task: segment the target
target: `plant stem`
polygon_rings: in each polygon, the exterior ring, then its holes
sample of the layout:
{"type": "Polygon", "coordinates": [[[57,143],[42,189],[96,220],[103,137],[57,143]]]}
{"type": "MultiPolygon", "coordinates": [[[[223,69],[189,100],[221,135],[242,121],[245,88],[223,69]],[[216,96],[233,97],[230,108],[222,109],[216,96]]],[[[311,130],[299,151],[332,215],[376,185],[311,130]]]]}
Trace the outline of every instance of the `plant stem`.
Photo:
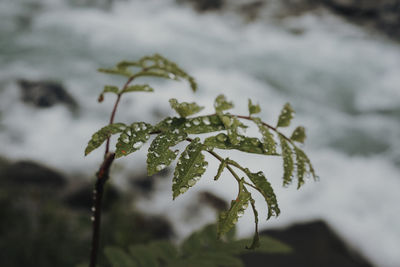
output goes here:
{"type": "Polygon", "coordinates": [[[93,204],[92,208],[93,214],[92,218],[91,218],[93,222],[92,235],[91,253],[90,260],[90,267],[95,267],[97,262],[97,256],[99,247],[100,235],[101,212],[102,210],[102,200],[104,188],[105,183],[109,177],[110,168],[115,157],[115,153],[108,153],[105,158],[96,176],[97,176],[95,187],[93,191],[93,204]]]}
{"type": "MultiPolygon", "coordinates": [[[[92,238],[91,250],[90,261],[89,267],[96,267],[99,247],[100,237],[101,216],[102,210],[102,201],[104,186],[109,177],[110,168],[115,158],[115,153],[109,153],[110,141],[110,136],[107,140],[103,163],[101,165],[99,170],[96,175],[97,177],[95,187],[93,191],[93,204],[92,209],[93,213],[92,220],[93,221],[92,238]]],[[[135,76],[131,76],[124,85],[122,89],[118,94],[110,118],[109,125],[113,124],[118,106],[122,95],[129,85],[135,78],[135,76]]]]}

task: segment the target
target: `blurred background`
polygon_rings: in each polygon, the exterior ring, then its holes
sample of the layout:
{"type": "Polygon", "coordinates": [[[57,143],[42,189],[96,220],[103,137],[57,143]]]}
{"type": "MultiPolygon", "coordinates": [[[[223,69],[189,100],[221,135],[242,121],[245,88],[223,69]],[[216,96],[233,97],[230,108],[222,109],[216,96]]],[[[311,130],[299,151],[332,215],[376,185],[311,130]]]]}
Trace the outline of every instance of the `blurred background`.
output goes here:
{"type": "MultiPolygon", "coordinates": [[[[98,73],[97,68],[110,67],[120,60],[135,60],[145,55],[159,53],[176,62],[197,79],[200,89],[193,95],[186,83],[152,80],[156,94],[139,93],[127,95],[122,102],[115,121],[123,122],[146,121],[152,123],[173,114],[167,99],[176,98],[180,101],[195,101],[206,107],[204,113],[212,112],[213,98],[222,93],[235,102],[235,113],[247,114],[247,99],[251,98],[262,107],[261,117],[274,124],[284,103],[290,102],[296,111],[294,126],[286,130],[288,134],[299,124],[306,126],[308,139],[304,148],[311,159],[320,178],[319,182],[308,181],[299,191],[294,184],[288,188],[282,188],[282,164],[280,159],[222,151],[221,154],[241,162],[252,170],[263,170],[275,189],[282,213],[277,219],[261,220],[259,227],[303,252],[294,254],[292,262],[276,258],[276,263],[267,266],[400,266],[400,1],[396,0],[148,0],[0,0],[0,252],[0,266],[72,266],[87,261],[89,253],[91,192],[95,173],[102,159],[102,151],[97,151],[84,158],[83,151],[91,135],[107,123],[115,98],[108,94],[102,104],[96,102],[104,84],[122,85],[125,80],[98,73]]],[[[234,198],[236,186],[226,172],[218,182],[213,181],[218,164],[208,157],[210,167],[196,187],[172,202],[171,169],[153,177],[146,177],[146,146],[141,151],[115,163],[106,196],[103,244],[123,246],[163,238],[178,242],[195,230],[215,221],[217,212],[234,198]]],[[[253,230],[252,214],[248,211],[238,223],[237,233],[239,237],[250,237],[253,230]]],[[[266,209],[261,198],[257,197],[260,218],[266,218],[266,209]]],[[[261,264],[246,258],[247,266],[266,266],[261,264]]]]}

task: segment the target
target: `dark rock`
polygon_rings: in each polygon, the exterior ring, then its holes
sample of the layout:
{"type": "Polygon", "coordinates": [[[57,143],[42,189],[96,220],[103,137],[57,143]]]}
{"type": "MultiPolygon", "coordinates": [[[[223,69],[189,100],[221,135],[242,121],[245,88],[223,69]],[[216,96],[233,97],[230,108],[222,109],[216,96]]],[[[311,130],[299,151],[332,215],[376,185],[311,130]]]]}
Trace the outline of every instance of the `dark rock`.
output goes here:
{"type": "Polygon", "coordinates": [[[22,100],[26,103],[28,103],[40,108],[46,108],[51,107],[58,104],[65,104],[70,108],[74,110],[77,108],[77,102],[70,95],[61,84],[55,82],[49,81],[37,81],[19,80],[18,83],[21,89],[22,93],[22,100]]]}
{"type": "Polygon", "coordinates": [[[45,166],[39,164],[31,161],[19,161],[2,167],[2,171],[0,174],[1,180],[13,185],[22,186],[31,186],[55,188],[61,188],[65,186],[67,182],[65,176],[58,172],[45,166]]]}
{"type": "Polygon", "coordinates": [[[261,234],[270,236],[290,246],[294,251],[289,254],[265,254],[255,253],[242,256],[246,266],[253,266],[251,267],[264,266],[268,262],[268,266],[281,267],[287,266],[306,267],[368,267],[372,266],[368,261],[363,258],[357,253],[349,248],[327,225],[322,221],[315,221],[307,223],[294,225],[286,229],[280,230],[271,230],[263,231],[261,234]]]}
{"type": "Polygon", "coordinates": [[[192,4],[195,8],[197,10],[201,12],[210,11],[214,11],[223,9],[225,2],[224,0],[177,0],[178,3],[188,3],[192,4]]]}

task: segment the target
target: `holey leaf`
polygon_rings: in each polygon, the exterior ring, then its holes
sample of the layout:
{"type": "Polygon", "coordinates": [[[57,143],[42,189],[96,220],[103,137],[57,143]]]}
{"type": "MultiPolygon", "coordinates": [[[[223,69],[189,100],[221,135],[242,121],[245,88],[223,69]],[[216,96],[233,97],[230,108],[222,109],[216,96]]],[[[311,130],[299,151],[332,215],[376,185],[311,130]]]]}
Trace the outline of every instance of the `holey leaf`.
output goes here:
{"type": "Polygon", "coordinates": [[[165,119],[156,125],[155,128],[160,131],[172,131],[178,129],[183,131],[189,134],[200,134],[214,132],[224,130],[225,128],[223,124],[217,115],[210,115],[208,116],[202,116],[191,118],[185,118],[169,117],[165,119]]]}
{"type": "Polygon", "coordinates": [[[175,160],[179,151],[178,150],[172,151],[170,148],[185,140],[187,138],[187,134],[176,129],[174,131],[162,133],[160,134],[154,139],[149,148],[147,158],[147,171],[149,176],[150,176],[162,170],[171,164],[173,160],[175,160]]]}
{"type": "Polygon", "coordinates": [[[306,139],[305,128],[301,126],[299,126],[294,130],[290,139],[293,141],[299,142],[300,143],[304,143],[305,139],[306,139]]]}
{"type": "Polygon", "coordinates": [[[289,126],[291,121],[294,116],[294,111],[289,103],[286,103],[283,108],[281,112],[278,120],[277,127],[285,127],[289,126]]]}
{"type": "MultiPolygon", "coordinates": [[[[299,168],[299,164],[303,164],[305,169],[304,172],[306,175],[310,175],[310,173],[314,180],[318,180],[318,176],[317,176],[310,160],[306,154],[305,155],[304,151],[297,147],[294,147],[295,151],[297,163],[297,168],[299,168]],[[299,163],[299,160],[304,162],[301,162],[299,163]],[[306,168],[307,166],[308,168],[307,170],[306,168]]],[[[299,170],[296,171],[299,172],[299,170]]]]}
{"type": "Polygon", "coordinates": [[[199,106],[195,103],[194,102],[190,103],[186,102],[179,103],[176,98],[173,98],[169,100],[169,101],[171,108],[175,110],[181,117],[185,117],[184,118],[197,113],[201,111],[204,107],[199,106]]]}
{"type": "Polygon", "coordinates": [[[140,149],[144,143],[148,140],[150,136],[150,132],[153,130],[153,126],[149,124],[142,122],[135,122],[125,129],[121,134],[118,139],[116,146],[116,153],[115,151],[116,158],[122,157],[134,152],[140,149]]]}
{"type": "Polygon", "coordinates": [[[304,183],[304,176],[306,173],[306,161],[304,156],[303,155],[302,151],[301,151],[296,147],[295,146],[294,150],[296,157],[296,172],[298,181],[298,185],[297,188],[299,189],[304,183]]]}
{"type": "Polygon", "coordinates": [[[111,135],[119,133],[123,131],[124,131],[127,126],[125,124],[121,123],[115,123],[104,127],[92,135],[92,137],[87,146],[85,150],[85,156],[89,154],[92,151],[99,147],[104,141],[108,139],[111,135]]]}
{"type": "Polygon", "coordinates": [[[205,146],[210,149],[214,148],[225,149],[234,149],[239,150],[245,152],[259,154],[270,155],[268,151],[265,150],[263,145],[261,141],[257,138],[252,138],[238,135],[239,144],[232,144],[227,134],[221,133],[220,134],[206,138],[204,142],[205,146]]]}
{"type": "Polygon", "coordinates": [[[265,150],[271,155],[277,155],[276,148],[276,143],[273,135],[270,131],[268,127],[263,124],[260,118],[252,118],[252,119],[256,124],[258,126],[259,130],[262,135],[262,139],[265,150]]]}
{"type": "Polygon", "coordinates": [[[293,152],[289,144],[285,138],[281,135],[279,135],[281,146],[283,162],[283,167],[284,171],[283,178],[283,184],[284,186],[288,186],[292,181],[294,168],[293,153],[293,152]]]}
{"type": "Polygon", "coordinates": [[[207,168],[208,164],[204,159],[204,155],[201,153],[204,147],[199,138],[195,138],[186,148],[182,153],[178,161],[174,174],[172,190],[173,192],[173,199],[174,199],[181,194],[185,193],[190,187],[194,186],[201,177],[207,168]]]}
{"type": "Polygon", "coordinates": [[[231,201],[231,206],[229,210],[221,212],[219,216],[217,227],[217,234],[218,238],[230,231],[235,225],[240,217],[243,216],[245,210],[247,209],[249,202],[251,196],[249,192],[245,190],[243,184],[243,179],[239,186],[239,193],[237,199],[231,201]]]}
{"type": "Polygon", "coordinates": [[[276,196],[271,185],[267,180],[263,172],[253,173],[249,171],[250,170],[246,168],[244,170],[246,174],[257,189],[263,196],[268,206],[268,212],[267,219],[268,219],[272,216],[277,216],[280,214],[280,210],[277,203],[276,196]]]}

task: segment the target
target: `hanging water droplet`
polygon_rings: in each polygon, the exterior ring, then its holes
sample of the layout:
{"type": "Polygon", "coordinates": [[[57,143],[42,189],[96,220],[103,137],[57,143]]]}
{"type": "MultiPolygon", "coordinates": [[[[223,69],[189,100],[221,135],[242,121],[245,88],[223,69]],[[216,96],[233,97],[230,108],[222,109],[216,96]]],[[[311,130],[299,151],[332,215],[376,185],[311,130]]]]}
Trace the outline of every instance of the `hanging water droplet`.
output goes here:
{"type": "Polygon", "coordinates": [[[181,187],[179,191],[181,191],[179,192],[183,194],[184,193],[189,189],[186,187],[181,187]]]}
{"type": "Polygon", "coordinates": [[[171,124],[172,123],[172,119],[168,119],[166,122],[167,124],[171,124]]]}
{"type": "Polygon", "coordinates": [[[93,194],[97,194],[97,190],[95,188],[93,191],[93,194]]]}
{"type": "Polygon", "coordinates": [[[176,77],[177,76],[171,73],[169,73],[168,76],[170,79],[175,79],[176,77]]]}
{"type": "Polygon", "coordinates": [[[237,215],[239,218],[243,216],[244,215],[244,211],[240,210],[241,211],[238,211],[237,215]]]}
{"type": "Polygon", "coordinates": [[[206,125],[210,125],[210,121],[208,117],[205,117],[202,119],[204,124],[206,125]]]}
{"type": "Polygon", "coordinates": [[[195,179],[191,179],[188,181],[188,185],[191,186],[193,186],[196,182],[196,180],[195,179]]]}
{"type": "Polygon", "coordinates": [[[97,208],[93,207],[91,208],[92,212],[95,212],[96,209],[97,208]]]}
{"type": "Polygon", "coordinates": [[[196,181],[199,181],[201,177],[202,176],[196,176],[192,178],[196,181]]]}
{"type": "Polygon", "coordinates": [[[188,153],[185,153],[184,156],[185,159],[189,159],[190,158],[188,153]]]}
{"type": "Polygon", "coordinates": [[[200,123],[201,122],[197,119],[194,119],[193,122],[194,125],[198,126],[200,123]]]}
{"type": "Polygon", "coordinates": [[[156,170],[159,171],[163,170],[166,166],[165,164],[161,164],[157,166],[156,165],[156,170]]]}
{"type": "Polygon", "coordinates": [[[171,132],[175,134],[179,134],[179,130],[177,129],[175,129],[171,132]]]}
{"type": "Polygon", "coordinates": [[[91,216],[91,221],[95,222],[93,221],[95,221],[95,217],[93,216],[91,216]]]}
{"type": "Polygon", "coordinates": [[[120,137],[122,142],[125,143],[129,143],[129,137],[125,134],[121,134],[121,136],[120,137]]]}
{"type": "Polygon", "coordinates": [[[185,125],[186,127],[190,127],[192,125],[188,122],[186,122],[185,125]]]}
{"type": "Polygon", "coordinates": [[[136,132],[140,130],[139,126],[136,124],[134,124],[133,127],[134,131],[136,131],[136,132]]]}
{"type": "Polygon", "coordinates": [[[244,205],[243,203],[242,209],[245,209],[243,210],[247,209],[248,205],[248,202],[247,201],[244,205]]]}
{"type": "Polygon", "coordinates": [[[147,129],[147,128],[146,124],[142,123],[140,126],[141,130],[143,131],[147,129]]]}
{"type": "Polygon", "coordinates": [[[134,142],[133,148],[135,149],[139,149],[143,144],[143,142],[139,141],[135,143],[134,142]]]}

